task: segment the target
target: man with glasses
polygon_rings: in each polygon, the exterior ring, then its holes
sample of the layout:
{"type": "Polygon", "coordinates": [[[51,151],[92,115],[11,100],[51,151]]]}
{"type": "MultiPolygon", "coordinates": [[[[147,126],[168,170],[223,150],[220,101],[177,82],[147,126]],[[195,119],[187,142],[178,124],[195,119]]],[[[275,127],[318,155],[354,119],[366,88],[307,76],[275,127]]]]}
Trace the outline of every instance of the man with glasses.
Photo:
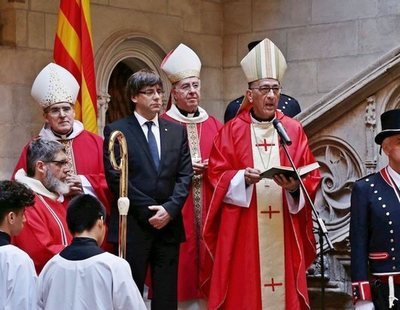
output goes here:
{"type": "MultiPolygon", "coordinates": [[[[46,122],[39,133],[39,137],[44,139],[58,141],[62,143],[65,147],[69,169],[69,171],[66,181],[69,186],[69,192],[64,195],[70,197],[84,193],[91,194],[101,200],[109,213],[111,197],[105,178],[102,156],[102,149],[103,141],[101,137],[85,130],[82,123],[74,119],[75,115],[74,107],[79,91],[79,84],[71,73],[62,67],[54,63],[50,63],[39,73],[34,82],[31,91],[31,95],[43,110],[43,115],[46,122]]],[[[26,155],[28,144],[24,148],[15,168],[14,173],[21,168],[26,169],[26,155]]]]}
{"type": "MultiPolygon", "coordinates": [[[[298,101],[294,98],[281,92],[280,93],[277,109],[281,110],[284,114],[290,117],[294,117],[301,112],[301,109],[298,101]]],[[[224,115],[224,123],[226,123],[237,115],[237,113],[240,108],[240,106],[244,99],[244,96],[241,96],[228,103],[224,115]]],[[[250,51],[261,41],[253,41],[248,44],[248,50],[250,51]]]]}
{"type": "Polygon", "coordinates": [[[200,290],[200,283],[199,274],[201,266],[201,256],[204,252],[203,244],[201,240],[201,232],[212,193],[212,187],[207,175],[208,161],[213,139],[222,125],[216,118],[210,115],[199,105],[201,97],[201,82],[200,78],[201,62],[195,52],[184,44],[180,44],[177,48],[170,52],[162,62],[161,68],[167,75],[172,84],[170,99],[171,104],[161,117],[185,125],[188,135],[188,139],[194,173],[190,193],[182,211],[186,236],[186,241],[181,244],[180,251],[178,277],[178,300],[181,309],[200,303],[199,299],[203,297],[200,290]]]}
{"type": "MultiPolygon", "coordinates": [[[[226,124],[215,138],[209,161],[209,175],[212,183],[215,187],[214,194],[206,220],[203,235],[209,256],[205,266],[205,279],[204,288],[209,297],[209,309],[310,309],[307,291],[306,270],[315,257],[315,242],[312,230],[312,221],[311,210],[297,179],[280,174],[275,175],[272,179],[261,178],[260,173],[272,167],[281,165],[291,167],[290,163],[279,143],[278,134],[273,125],[272,120],[279,120],[286,129],[293,143],[287,148],[297,167],[316,162],[308,146],[307,138],[300,123],[277,110],[277,106],[281,89],[281,82],[286,66],[286,62],[281,52],[269,39],[265,39],[246,55],[240,63],[248,81],[248,88],[238,116],[226,124]]],[[[313,197],[320,181],[319,172],[314,170],[303,179],[309,194],[313,197]]]]}
{"type": "MultiPolygon", "coordinates": [[[[104,146],[104,162],[107,181],[112,192],[118,197],[119,193],[120,174],[110,164],[108,149],[110,134],[115,130],[121,131],[126,138],[128,150],[128,197],[130,201],[129,212],[127,218],[127,245],[126,258],[131,266],[133,277],[141,293],[143,293],[146,273],[150,266],[153,295],[151,309],[177,309],[177,281],[179,246],[185,239],[181,210],[187,197],[192,175],[192,168],[186,130],[179,124],[158,117],[162,104],[163,85],[160,77],[152,71],[143,69],[133,74],[127,81],[127,99],[133,104],[134,114],[107,125],[104,130],[105,141],[104,146]]],[[[118,239],[118,210],[115,202],[111,213],[109,241],[116,243],[118,239]]],[[[118,162],[119,146],[116,142],[115,153],[118,162]]]]}
{"type": "Polygon", "coordinates": [[[68,175],[70,171],[64,146],[58,141],[40,139],[36,139],[29,144],[27,150],[27,170],[22,169],[18,170],[15,176],[16,181],[25,185],[35,193],[35,202],[33,206],[27,209],[25,213],[26,221],[24,228],[20,234],[14,238],[13,243],[26,252],[27,252],[34,262],[37,273],[39,274],[45,264],[51,257],[60,252],[63,248],[69,244],[72,238],[67,228],[66,221],[66,210],[64,202],[64,195],[70,192],[69,185],[67,182],[68,175]]]}

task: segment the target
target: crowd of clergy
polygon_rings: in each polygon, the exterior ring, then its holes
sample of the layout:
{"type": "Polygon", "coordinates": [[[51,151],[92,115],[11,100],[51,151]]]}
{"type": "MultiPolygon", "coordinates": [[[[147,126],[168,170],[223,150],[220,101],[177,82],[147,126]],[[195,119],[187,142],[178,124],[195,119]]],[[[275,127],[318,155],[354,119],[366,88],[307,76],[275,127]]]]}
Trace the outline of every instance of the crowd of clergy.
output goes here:
{"type": "MultiPolygon", "coordinates": [[[[160,76],[152,70],[142,69],[132,74],[126,85],[126,99],[133,107],[133,114],[105,126],[103,138],[86,130],[81,122],[75,119],[75,106],[81,88],[74,76],[61,66],[51,62],[40,71],[32,85],[31,94],[43,111],[44,123],[38,135],[26,144],[18,160],[11,180],[0,181],[0,309],[136,309],[173,310],[230,309],[234,310],[281,309],[311,309],[307,288],[307,269],[315,259],[316,249],[313,226],[312,205],[321,182],[319,169],[312,170],[300,179],[280,172],[265,178],[263,172],[277,166],[300,167],[316,163],[301,123],[292,117],[301,111],[295,98],[282,94],[281,82],[287,67],[284,55],[272,41],[265,39],[251,45],[241,64],[248,86],[243,95],[228,106],[224,124],[201,107],[201,60],[190,47],[180,44],[165,57],[160,67],[171,83],[168,105],[163,109],[164,86],[160,76]],[[111,136],[114,131],[122,132],[127,148],[118,140],[111,151],[118,161],[127,158],[127,176],[113,166],[109,149],[111,136]],[[124,181],[129,203],[125,228],[120,230],[119,199],[124,181]],[[121,231],[127,250],[121,258],[121,231]]],[[[386,167],[355,182],[352,193],[350,235],[354,307],[358,309],[400,309],[400,249],[397,245],[400,223],[400,110],[390,110],[381,115],[382,130],[374,139],[390,162],[386,167]]]]}

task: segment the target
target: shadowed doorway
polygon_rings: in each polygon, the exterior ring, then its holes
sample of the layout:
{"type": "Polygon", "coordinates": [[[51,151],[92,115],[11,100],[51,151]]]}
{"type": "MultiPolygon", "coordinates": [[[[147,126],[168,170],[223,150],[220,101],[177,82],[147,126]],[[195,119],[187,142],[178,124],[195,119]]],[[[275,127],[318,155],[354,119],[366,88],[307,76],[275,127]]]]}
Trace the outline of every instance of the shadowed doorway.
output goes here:
{"type": "Polygon", "coordinates": [[[106,123],[110,123],[117,120],[125,117],[133,113],[133,107],[131,102],[126,96],[125,88],[128,78],[135,72],[141,69],[150,68],[143,62],[135,58],[130,58],[122,61],[117,64],[113,70],[110,79],[108,89],[108,93],[110,96],[110,101],[108,104],[108,108],[106,112],[106,123]]]}

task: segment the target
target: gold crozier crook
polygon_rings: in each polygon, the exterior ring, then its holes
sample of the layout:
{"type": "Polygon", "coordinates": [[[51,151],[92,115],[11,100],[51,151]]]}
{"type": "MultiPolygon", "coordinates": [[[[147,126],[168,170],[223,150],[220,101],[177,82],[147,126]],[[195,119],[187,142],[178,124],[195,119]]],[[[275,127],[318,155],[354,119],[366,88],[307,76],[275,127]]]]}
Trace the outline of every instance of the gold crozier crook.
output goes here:
{"type": "Polygon", "coordinates": [[[127,143],[125,137],[121,131],[116,130],[111,133],[108,149],[110,156],[110,161],[112,166],[115,170],[120,171],[120,187],[118,203],[119,217],[119,228],[118,249],[118,253],[119,257],[126,258],[126,245],[127,223],[127,216],[129,209],[129,203],[127,182],[128,178],[128,161],[127,163],[128,156],[127,143]],[[120,150],[120,162],[118,166],[115,158],[114,149],[115,139],[118,139],[120,150]]]}

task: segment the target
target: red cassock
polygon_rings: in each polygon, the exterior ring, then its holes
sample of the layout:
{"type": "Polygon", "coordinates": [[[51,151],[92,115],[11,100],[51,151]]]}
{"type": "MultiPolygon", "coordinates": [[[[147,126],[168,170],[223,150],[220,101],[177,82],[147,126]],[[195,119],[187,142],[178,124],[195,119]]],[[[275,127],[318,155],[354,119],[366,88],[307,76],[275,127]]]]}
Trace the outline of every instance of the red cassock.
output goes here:
{"type": "MultiPolygon", "coordinates": [[[[68,140],[64,140],[68,146],[71,146],[72,152],[67,152],[67,157],[69,161],[72,161],[76,174],[85,176],[91,185],[97,197],[102,203],[106,209],[108,217],[110,215],[112,195],[108,188],[104,173],[103,154],[103,139],[99,136],[84,130],[75,137],[68,140]]],[[[23,149],[19,159],[14,170],[13,177],[17,171],[22,168],[26,171],[26,158],[29,142],[23,149]]],[[[113,251],[112,246],[105,241],[102,246],[106,250],[113,251]]]]}
{"type": "Polygon", "coordinates": [[[66,209],[64,204],[45,196],[36,194],[34,205],[25,209],[26,222],[20,234],[13,238],[13,244],[25,251],[33,260],[38,275],[46,263],[56,254],[60,252],[71,242],[72,238],[67,226],[66,219],[66,209]]]}
{"type": "MultiPolygon", "coordinates": [[[[231,180],[239,170],[254,166],[251,142],[251,120],[249,111],[242,111],[235,119],[225,125],[216,138],[211,152],[209,166],[209,174],[211,182],[215,189],[208,214],[205,221],[203,236],[207,250],[206,261],[201,276],[202,288],[209,297],[209,309],[256,309],[268,308],[268,305],[262,305],[261,294],[260,264],[258,239],[256,194],[254,189],[249,209],[222,202],[226,194],[231,180]]],[[[296,214],[290,214],[286,199],[282,189],[283,201],[285,276],[285,294],[286,304],[282,308],[294,310],[309,308],[306,278],[306,270],[315,258],[315,243],[312,227],[312,218],[311,209],[308,203],[296,214]]],[[[288,117],[277,111],[276,116],[282,122],[293,142],[288,148],[297,168],[315,162],[314,158],[308,146],[308,141],[300,123],[288,117]]],[[[313,170],[304,180],[305,186],[313,200],[320,181],[319,170],[313,170]]],[[[291,166],[281,147],[279,153],[281,165],[291,166]]]]}
{"type": "MultiPolygon", "coordinates": [[[[193,198],[193,185],[191,185],[190,192],[182,210],[183,221],[185,230],[186,240],[180,247],[180,252],[178,270],[178,301],[198,299],[204,296],[199,288],[200,284],[199,278],[199,274],[202,263],[201,255],[205,256],[204,245],[201,239],[201,228],[197,230],[195,219],[194,203],[193,198]]],[[[202,161],[208,159],[211,151],[213,139],[216,135],[218,131],[222,126],[220,122],[210,115],[206,120],[196,124],[198,135],[202,161]]],[[[202,203],[201,210],[201,226],[202,228],[212,194],[212,187],[206,172],[202,177],[201,199],[202,203]]],[[[171,121],[177,122],[177,120],[164,113],[161,117],[171,121]]],[[[179,122],[183,125],[186,123],[179,122]]]]}

